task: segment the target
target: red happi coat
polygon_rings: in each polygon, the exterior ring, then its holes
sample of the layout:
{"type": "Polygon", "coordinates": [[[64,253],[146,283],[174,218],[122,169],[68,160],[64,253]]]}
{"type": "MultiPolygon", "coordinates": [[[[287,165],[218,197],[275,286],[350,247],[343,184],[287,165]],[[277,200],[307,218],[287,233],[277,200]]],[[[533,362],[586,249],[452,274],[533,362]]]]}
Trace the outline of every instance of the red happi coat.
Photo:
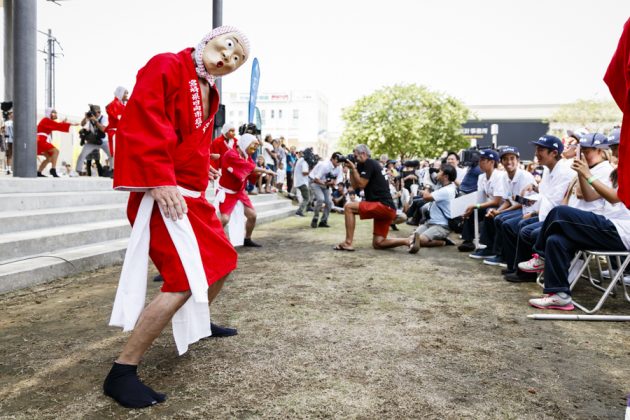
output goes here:
{"type": "Polygon", "coordinates": [[[256,166],[251,157],[243,158],[237,150],[229,149],[224,154],[221,160],[221,171],[222,175],[219,179],[219,185],[229,190],[237,192],[234,194],[226,194],[225,200],[219,205],[219,210],[222,215],[227,214],[231,214],[237,202],[241,201],[245,207],[254,208],[245,190],[248,178],[251,183],[256,183],[257,175],[253,172],[256,166]]]}
{"type": "Polygon", "coordinates": [[[106,133],[108,137],[109,144],[110,150],[111,155],[114,156],[114,147],[115,137],[120,119],[121,119],[125,106],[125,104],[117,98],[113,98],[115,99],[106,106],[106,110],[108,117],[108,125],[106,129],[106,133]]]}
{"type": "MultiPolygon", "coordinates": [[[[226,142],[226,140],[223,133],[216,138],[212,141],[211,146],[210,153],[219,154],[220,158],[217,160],[211,160],[211,166],[217,170],[221,168],[221,158],[229,148],[226,142]]],[[[233,144],[232,148],[236,151],[238,140],[235,136],[233,139],[233,144]]]]}
{"type": "Polygon", "coordinates": [[[630,208],[630,93],[630,18],[625,24],[617,49],[610,63],[604,78],[605,83],[607,84],[614,99],[623,113],[623,117],[620,138],[618,172],[618,195],[625,205],[630,208]]]}
{"type": "Polygon", "coordinates": [[[44,117],[39,123],[37,127],[37,154],[40,155],[49,150],[55,147],[49,142],[51,135],[53,131],[69,132],[71,124],[67,122],[58,122],[47,117],[44,117]]]}
{"type": "MultiPolygon", "coordinates": [[[[237,254],[227,238],[213,206],[205,200],[205,192],[208,185],[209,153],[214,115],[218,109],[219,97],[215,87],[210,88],[210,110],[208,118],[203,122],[201,91],[192,57],[192,49],[186,49],[177,54],[168,53],[155,56],[138,72],[136,85],[117,129],[118,140],[114,184],[115,189],[135,191],[130,194],[128,206],[128,217],[133,225],[143,194],[147,189],[160,186],[178,186],[203,193],[200,198],[185,197],[188,207],[188,216],[198,242],[207,280],[210,285],[236,268],[237,254]]],[[[165,226],[156,203],[150,221],[151,236],[149,253],[154,263],[164,278],[163,292],[175,292],[189,290],[188,282],[179,256],[165,226]]]]}

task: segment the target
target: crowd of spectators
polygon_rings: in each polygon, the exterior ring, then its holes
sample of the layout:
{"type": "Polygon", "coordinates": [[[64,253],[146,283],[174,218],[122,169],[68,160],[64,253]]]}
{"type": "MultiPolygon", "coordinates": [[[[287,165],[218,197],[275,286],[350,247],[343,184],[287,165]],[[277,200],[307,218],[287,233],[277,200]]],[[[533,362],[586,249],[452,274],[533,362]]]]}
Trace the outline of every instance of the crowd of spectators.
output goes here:
{"type": "MultiPolygon", "coordinates": [[[[616,159],[619,140],[619,128],[608,134],[569,131],[564,141],[552,135],[545,135],[531,141],[531,148],[523,151],[511,146],[480,150],[446,151],[437,159],[394,160],[383,154],[378,159],[379,169],[387,181],[398,216],[389,229],[397,230],[396,224],[406,219],[406,224],[414,226],[414,231],[408,242],[410,253],[416,254],[424,247],[439,247],[456,245],[459,251],[489,266],[499,267],[505,280],[509,282],[532,282],[544,271],[545,297],[530,300],[531,305],[540,308],[573,310],[568,274],[569,264],[578,249],[594,249],[608,251],[630,251],[630,212],[616,196],[617,181],[616,159]],[[452,199],[474,193],[474,199],[461,215],[450,215],[452,199]],[[478,236],[474,231],[477,216],[478,236]]],[[[301,202],[295,215],[306,218],[306,211],[313,211],[310,227],[327,229],[329,211],[343,213],[348,204],[365,200],[364,192],[353,187],[348,168],[340,163],[345,159],[341,153],[334,153],[328,158],[305,159],[306,150],[300,150],[295,154],[297,161],[292,167],[295,183],[291,194],[301,202]]],[[[630,275],[625,275],[624,282],[630,286],[630,275]]],[[[615,267],[610,267],[605,276],[614,273],[615,267]]]]}

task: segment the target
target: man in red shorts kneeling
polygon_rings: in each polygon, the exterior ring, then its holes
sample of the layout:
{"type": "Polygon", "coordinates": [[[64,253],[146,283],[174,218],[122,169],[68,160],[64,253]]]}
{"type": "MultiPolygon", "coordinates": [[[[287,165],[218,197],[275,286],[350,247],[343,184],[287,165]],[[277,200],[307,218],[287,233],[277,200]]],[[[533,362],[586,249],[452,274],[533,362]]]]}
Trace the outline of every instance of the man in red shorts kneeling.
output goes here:
{"type": "Polygon", "coordinates": [[[357,214],[363,219],[374,219],[373,239],[372,246],[376,249],[385,249],[403,246],[410,246],[410,239],[400,238],[387,239],[390,226],[395,220],[397,215],[390,191],[389,186],[379,162],[370,158],[370,150],[366,145],[360,144],[354,150],[354,159],[356,163],[349,159],[343,159],[345,166],[349,168],[351,185],[355,190],[364,189],[365,200],[360,202],[349,202],[344,207],[346,235],[345,241],[335,246],[334,250],[347,251],[355,251],[352,246],[357,214]]]}

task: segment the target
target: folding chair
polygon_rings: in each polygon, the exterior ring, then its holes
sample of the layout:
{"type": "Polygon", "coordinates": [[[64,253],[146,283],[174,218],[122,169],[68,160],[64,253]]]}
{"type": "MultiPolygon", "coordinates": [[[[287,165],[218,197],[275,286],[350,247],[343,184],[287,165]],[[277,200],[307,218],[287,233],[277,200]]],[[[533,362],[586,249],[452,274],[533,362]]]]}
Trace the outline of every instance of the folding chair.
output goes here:
{"type": "MultiPolygon", "coordinates": [[[[573,290],[581,278],[587,278],[593,287],[603,292],[603,294],[594,307],[590,309],[580,304],[573,299],[573,305],[589,315],[561,315],[541,314],[529,315],[528,317],[535,319],[562,320],[590,320],[613,321],[630,321],[630,316],[621,316],[591,315],[599,311],[609,296],[615,294],[618,284],[622,285],[623,292],[625,300],[630,302],[630,285],[624,283],[623,279],[625,270],[630,266],[630,252],[597,251],[589,250],[582,250],[577,253],[572,262],[569,269],[569,277],[570,289],[573,290]],[[600,257],[606,260],[611,277],[609,285],[605,288],[601,286],[603,277],[600,257]],[[590,263],[595,257],[599,273],[599,278],[594,278],[591,272],[590,263]],[[612,258],[615,258],[617,265],[617,269],[613,271],[612,266],[612,258]]],[[[537,279],[537,284],[542,285],[542,272],[537,279]]]]}

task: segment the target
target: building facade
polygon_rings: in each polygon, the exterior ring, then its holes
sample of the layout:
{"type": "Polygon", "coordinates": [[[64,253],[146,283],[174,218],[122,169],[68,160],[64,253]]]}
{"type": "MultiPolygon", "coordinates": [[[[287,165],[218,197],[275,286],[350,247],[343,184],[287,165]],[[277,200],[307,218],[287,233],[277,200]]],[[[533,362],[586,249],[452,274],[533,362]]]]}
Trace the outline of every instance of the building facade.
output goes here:
{"type": "MultiPolygon", "coordinates": [[[[313,147],[314,151],[322,156],[326,156],[331,151],[329,145],[332,140],[328,130],[328,99],[319,91],[275,91],[273,92],[262,92],[258,94],[256,105],[260,112],[263,137],[269,133],[275,138],[284,137],[286,146],[295,146],[299,148],[313,147]]],[[[248,116],[249,92],[223,92],[222,101],[226,108],[226,122],[232,123],[239,126],[247,122],[248,116]]]]}

